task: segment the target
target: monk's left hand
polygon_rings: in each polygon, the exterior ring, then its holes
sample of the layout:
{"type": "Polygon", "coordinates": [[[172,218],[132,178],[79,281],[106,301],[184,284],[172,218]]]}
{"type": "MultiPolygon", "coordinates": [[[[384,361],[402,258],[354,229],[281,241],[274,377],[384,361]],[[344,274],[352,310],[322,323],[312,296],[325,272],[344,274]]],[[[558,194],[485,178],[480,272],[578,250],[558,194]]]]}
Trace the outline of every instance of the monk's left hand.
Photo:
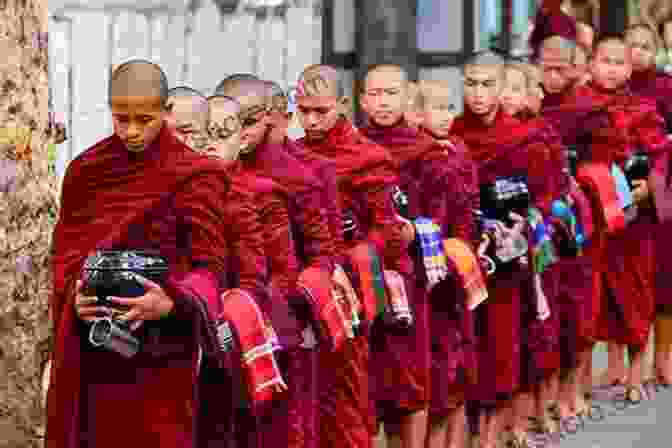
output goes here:
{"type": "Polygon", "coordinates": [[[171,313],[174,307],[174,302],[159,285],[141,276],[136,274],[137,279],[145,289],[145,295],[138,297],[130,298],[108,297],[111,302],[131,308],[130,310],[118,319],[124,321],[131,323],[131,331],[134,331],[141,326],[143,321],[152,320],[158,320],[166,316],[171,313]]]}
{"type": "Polygon", "coordinates": [[[645,180],[634,180],[632,185],[636,188],[632,191],[633,199],[636,203],[644,202],[650,195],[650,191],[648,186],[648,182],[645,180]]]}

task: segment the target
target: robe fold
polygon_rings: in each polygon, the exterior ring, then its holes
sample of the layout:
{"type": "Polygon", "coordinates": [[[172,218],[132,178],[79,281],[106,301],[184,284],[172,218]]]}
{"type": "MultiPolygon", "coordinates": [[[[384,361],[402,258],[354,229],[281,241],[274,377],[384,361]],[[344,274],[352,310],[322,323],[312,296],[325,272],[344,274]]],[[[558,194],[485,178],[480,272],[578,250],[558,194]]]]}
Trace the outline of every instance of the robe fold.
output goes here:
{"type": "MultiPolygon", "coordinates": [[[[302,139],[297,142],[299,149],[329,160],[334,168],[336,176],[338,216],[341,221],[337,239],[337,260],[346,260],[348,251],[359,243],[368,242],[374,246],[379,254],[401,253],[401,235],[395,224],[394,211],[391,201],[392,188],[396,181],[396,174],[393,161],[385,150],[361,136],[347,119],[341,119],[329,133],[325,141],[317,143],[302,139]],[[343,233],[343,218],[346,211],[355,224],[350,238],[346,239],[343,233]]],[[[369,342],[370,322],[364,322],[361,333],[336,352],[321,352],[319,367],[321,376],[319,390],[320,434],[320,446],[338,448],[371,447],[377,430],[375,409],[370,402],[369,377],[369,342]]],[[[357,293],[361,297],[356,273],[351,271],[350,275],[357,293]]],[[[344,268],[351,269],[347,262],[344,268]]]]}
{"type": "Polygon", "coordinates": [[[247,252],[235,254],[246,261],[240,265],[240,285],[256,297],[264,294],[265,265],[256,211],[247,198],[240,198],[230,189],[229,168],[222,160],[198,154],[182,144],[164,127],[153,144],[141,153],[130,153],[117,136],[108,137],[82,153],[68,167],[63,184],[59,219],[54,230],[52,251],[53,293],[51,304],[56,343],[49,391],[46,447],[111,447],[124,443],[129,446],[188,447],[202,445],[212,431],[227,435],[230,427],[230,397],[220,385],[230,383],[230,373],[221,366],[213,319],[221,313],[220,294],[227,286],[229,255],[243,248],[247,252]],[[162,287],[175,302],[174,316],[160,321],[147,321],[135,334],[144,342],[141,352],[129,360],[114,353],[90,347],[87,341],[88,328],[77,318],[74,307],[74,287],[86,257],[97,249],[155,249],[169,261],[170,274],[162,287]],[[203,417],[197,378],[199,349],[204,353],[200,372],[208,375],[223,393],[218,403],[208,402],[219,411],[216,421],[203,417]],[[120,441],[120,428],[125,439],[120,441]]]}
{"type": "MultiPolygon", "coordinates": [[[[480,118],[468,111],[453,122],[453,133],[464,141],[471,157],[477,164],[480,185],[491,184],[497,177],[526,176],[533,205],[545,216],[549,216],[552,200],[557,197],[562,185],[559,169],[559,153],[557,136],[549,126],[542,126],[536,122],[525,124],[499,111],[490,127],[484,124],[480,118]]],[[[513,271],[488,278],[489,299],[475,310],[475,318],[479,357],[478,364],[479,382],[469,394],[483,405],[493,405],[498,399],[510,397],[521,384],[521,343],[523,336],[521,332],[521,318],[524,310],[534,306],[528,286],[531,281],[531,274],[527,268],[518,265],[513,271]]]]}
{"type": "MultiPolygon", "coordinates": [[[[655,312],[655,260],[654,256],[656,220],[655,202],[649,201],[638,206],[637,218],[622,231],[612,234],[600,231],[595,239],[593,252],[595,257],[594,268],[601,284],[596,288],[600,292],[596,330],[598,339],[639,346],[647,343],[649,331],[655,312]]],[[[665,135],[664,122],[654,101],[633,94],[627,87],[617,91],[607,91],[594,84],[576,88],[573,98],[568,101],[568,105],[575,108],[574,118],[565,114],[557,115],[570,124],[570,129],[579,129],[586,112],[597,107],[605,108],[610,118],[611,128],[602,131],[604,142],[593,141],[590,151],[593,159],[617,164],[622,168],[629,157],[636,152],[644,152],[650,157],[652,168],[652,176],[660,176],[662,156],[669,152],[670,142],[665,135]]]]}
{"type": "MultiPolygon", "coordinates": [[[[666,120],[666,131],[668,135],[672,134],[672,76],[652,70],[641,72],[633,71],[630,79],[629,86],[633,93],[656,102],[658,114],[666,120]]],[[[672,237],[670,223],[660,221],[654,233],[654,247],[657,253],[655,263],[656,268],[655,293],[656,306],[658,310],[667,312],[672,311],[672,275],[672,263],[668,262],[666,257],[659,254],[667,254],[672,247],[672,237]]],[[[666,189],[670,189],[669,175],[670,171],[669,153],[657,161],[655,169],[662,179],[666,189]]],[[[655,195],[654,200],[658,209],[663,206],[663,200],[669,206],[666,195],[655,195]]]]}
{"type": "MultiPolygon", "coordinates": [[[[416,271],[412,276],[407,274],[408,281],[418,285],[412,298],[415,315],[415,323],[412,335],[381,334],[385,340],[377,363],[372,355],[372,363],[379,364],[382,374],[394,379],[386,383],[378,398],[382,413],[391,412],[396,408],[411,411],[428,405],[434,414],[442,414],[452,409],[464,400],[464,385],[467,369],[472,370],[476,367],[469,362],[474,358],[467,355],[473,338],[468,333],[472,328],[470,310],[465,310],[459,317],[450,312],[460,300],[459,306],[464,307],[464,294],[449,288],[438,288],[429,295],[419,252],[413,251],[412,256],[416,271]],[[407,397],[412,397],[410,388],[401,381],[412,378],[407,372],[415,372],[416,403],[410,402],[407,397]],[[395,376],[392,372],[395,367],[407,373],[395,376]]],[[[388,150],[398,165],[399,173],[399,188],[408,195],[408,219],[413,220],[421,216],[429,218],[440,227],[442,239],[459,238],[472,245],[475,229],[467,181],[464,145],[456,139],[454,144],[440,144],[427,133],[410,127],[403,122],[395,126],[383,128],[372,125],[362,130],[363,134],[388,150]]]]}

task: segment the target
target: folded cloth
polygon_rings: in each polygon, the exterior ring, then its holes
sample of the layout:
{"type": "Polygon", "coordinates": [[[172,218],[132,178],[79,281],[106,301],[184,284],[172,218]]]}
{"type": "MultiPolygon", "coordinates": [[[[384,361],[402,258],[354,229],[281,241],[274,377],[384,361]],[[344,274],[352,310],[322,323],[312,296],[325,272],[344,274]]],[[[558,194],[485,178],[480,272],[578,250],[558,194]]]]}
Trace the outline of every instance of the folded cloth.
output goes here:
{"type": "Polygon", "coordinates": [[[414,220],[414,224],[416,231],[416,236],[420,247],[421,257],[427,280],[427,291],[431,290],[435,285],[446,278],[449,273],[441,233],[441,228],[431,220],[425,217],[419,217],[414,220]]]}
{"type": "Polygon", "coordinates": [[[352,322],[346,315],[338,296],[334,294],[334,284],[330,276],[320,268],[312,267],[303,270],[298,279],[298,288],[308,300],[312,320],[318,328],[320,341],[324,343],[332,350],[339,350],[347,338],[352,338],[352,322]]]}
{"type": "Polygon", "coordinates": [[[361,311],[361,304],[348,275],[341,265],[336,263],[332,276],[334,287],[332,291],[333,296],[343,309],[344,318],[347,322],[346,331],[346,336],[350,339],[354,338],[354,328],[359,327],[359,314],[361,311]]]}
{"type": "Polygon", "coordinates": [[[592,205],[594,208],[594,214],[601,226],[605,227],[607,232],[611,234],[615,233],[624,229],[626,224],[625,217],[619,198],[614,180],[607,164],[589,162],[578,165],[576,180],[587,192],[592,198],[592,205]]]}
{"type": "Polygon", "coordinates": [[[348,257],[353,269],[358,277],[364,315],[367,322],[373,322],[377,316],[381,315],[385,312],[386,306],[386,293],[382,265],[379,257],[374,247],[368,243],[364,242],[356,245],[348,251],[348,257]]]}
{"type": "Polygon", "coordinates": [[[547,268],[553,264],[558,260],[549,230],[549,228],[540,210],[531,206],[528,210],[528,223],[531,229],[531,251],[533,272],[540,274],[544,272],[547,268]]]}
{"type": "Polygon", "coordinates": [[[388,323],[405,327],[410,327],[413,323],[413,318],[407,293],[404,280],[398,272],[390,270],[384,270],[384,277],[388,300],[386,304],[386,318],[388,323]]]}
{"type": "Polygon", "coordinates": [[[222,313],[219,317],[218,334],[223,338],[219,345],[227,345],[227,322],[233,328],[232,334],[240,351],[249,395],[253,404],[262,404],[275,398],[279,394],[277,387],[287,388],[279,369],[274,353],[281,348],[274,330],[252,296],[242,289],[231,289],[221,294],[222,308],[222,313]]]}
{"type": "Polygon", "coordinates": [[[471,311],[488,298],[488,294],[486,285],[479,260],[468,244],[461,240],[456,238],[452,238],[443,240],[443,248],[445,256],[454,269],[458,281],[458,285],[462,287],[466,295],[467,306],[471,311]]]}

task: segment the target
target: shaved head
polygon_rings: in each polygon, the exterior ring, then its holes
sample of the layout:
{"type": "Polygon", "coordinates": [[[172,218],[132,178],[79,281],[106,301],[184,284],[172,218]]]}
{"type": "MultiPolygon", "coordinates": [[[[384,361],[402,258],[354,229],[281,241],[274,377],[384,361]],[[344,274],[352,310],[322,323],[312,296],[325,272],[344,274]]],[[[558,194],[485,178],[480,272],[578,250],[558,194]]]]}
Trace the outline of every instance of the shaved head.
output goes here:
{"type": "Polygon", "coordinates": [[[397,65],[387,64],[381,64],[369,68],[364,80],[362,94],[360,98],[362,108],[366,113],[370,122],[378,126],[386,127],[395,126],[404,118],[408,116],[409,104],[408,88],[409,82],[408,75],[405,69],[397,65]]]}
{"type": "Polygon", "coordinates": [[[146,60],[135,59],[126,62],[118,66],[111,75],[108,85],[108,100],[111,105],[113,97],[158,97],[163,105],[168,96],[168,83],[164,72],[158,65],[146,60]]]}
{"type": "Polygon", "coordinates": [[[331,66],[327,65],[314,64],[305,68],[298,80],[296,94],[297,96],[312,97],[316,96],[335,97],[340,97],[344,96],[344,91],[338,70],[331,66]]]}
{"type": "Polygon", "coordinates": [[[271,106],[272,111],[277,112],[286,113],[288,109],[288,99],[286,94],[279,84],[273,81],[267,80],[262,81],[268,89],[268,94],[270,98],[271,106]]]}
{"type": "Polygon", "coordinates": [[[219,83],[215,89],[214,95],[227,95],[227,91],[232,83],[233,84],[239,81],[250,81],[259,80],[259,78],[253,74],[249,73],[237,73],[228,76],[219,83]]]}
{"type": "Polygon", "coordinates": [[[206,130],[209,117],[209,108],[207,100],[205,96],[197,90],[186,86],[179,86],[169,90],[169,95],[166,101],[166,109],[169,111],[165,121],[175,130],[176,135],[183,143],[192,148],[198,150],[204,150],[207,145],[207,136],[206,130]]]}
{"type": "Polygon", "coordinates": [[[265,82],[258,79],[254,80],[244,79],[246,80],[231,81],[227,87],[225,96],[233,98],[241,105],[241,114],[244,115],[254,114],[263,110],[267,111],[270,105],[270,98],[268,86],[265,82]]]}
{"type": "Polygon", "coordinates": [[[240,131],[241,133],[240,110],[240,104],[233,98],[219,95],[215,95],[208,98],[208,103],[210,107],[210,118],[208,124],[208,133],[210,140],[209,152],[226,160],[235,160],[239,155],[241,148],[240,131]]]}
{"type": "Polygon", "coordinates": [[[382,74],[383,76],[391,74],[400,78],[405,85],[409,82],[409,78],[408,73],[404,68],[399,65],[393,64],[378,64],[372,66],[368,68],[364,81],[364,86],[372,76],[380,75],[382,74]]]}
{"type": "Polygon", "coordinates": [[[505,66],[505,60],[500,56],[492,52],[479,52],[467,60],[464,69],[464,102],[467,110],[482,118],[486,122],[491,122],[496,115],[499,105],[499,97],[504,84],[505,66]]]}
{"type": "Polygon", "coordinates": [[[465,72],[472,67],[494,67],[498,68],[502,73],[505,65],[505,59],[501,56],[492,51],[485,51],[483,52],[478,52],[467,59],[464,65],[465,72]]]}

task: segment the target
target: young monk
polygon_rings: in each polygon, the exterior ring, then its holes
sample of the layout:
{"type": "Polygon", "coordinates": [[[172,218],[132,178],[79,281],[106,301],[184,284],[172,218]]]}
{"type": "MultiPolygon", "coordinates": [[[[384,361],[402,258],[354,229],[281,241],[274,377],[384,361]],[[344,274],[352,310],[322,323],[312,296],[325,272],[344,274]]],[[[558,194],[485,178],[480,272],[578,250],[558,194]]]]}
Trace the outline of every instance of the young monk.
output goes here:
{"type": "Polygon", "coordinates": [[[169,90],[169,94],[166,106],[169,112],[166,118],[166,123],[175,130],[176,135],[180,141],[196,150],[200,151],[205,150],[207,143],[207,132],[205,128],[208,117],[208,111],[207,100],[205,96],[196,90],[185,86],[179,86],[169,90]]]}
{"type": "MultiPolygon", "coordinates": [[[[602,283],[600,287],[602,303],[597,326],[599,338],[610,342],[609,381],[615,384],[627,382],[626,398],[635,404],[643,398],[641,365],[655,311],[653,282],[654,278],[652,224],[654,209],[650,204],[650,190],[646,180],[634,180],[633,198],[637,207],[636,219],[622,232],[613,232],[604,239],[597,265],[602,283]],[[627,377],[624,370],[623,349],[627,344],[630,354],[630,367],[627,377]]],[[[606,35],[598,38],[595,43],[591,65],[592,80],[589,85],[577,88],[572,103],[578,111],[587,105],[607,107],[610,114],[612,125],[611,135],[616,141],[603,155],[610,161],[624,169],[629,158],[637,151],[647,154],[655,168],[661,154],[668,150],[662,118],[657,114],[655,104],[640,97],[632,96],[625,83],[631,72],[631,53],[621,35],[606,35]]],[[[651,175],[658,175],[657,167],[651,175]]],[[[582,114],[576,114],[577,122],[582,114]]]]}
{"type": "MultiPolygon", "coordinates": [[[[444,343],[432,345],[431,397],[430,408],[430,424],[428,432],[428,447],[437,446],[451,448],[464,446],[467,429],[466,424],[466,414],[467,386],[472,386],[476,379],[477,362],[473,315],[473,309],[465,306],[460,320],[456,321],[438,305],[442,299],[438,298],[438,290],[433,293],[434,299],[430,304],[436,310],[431,313],[430,329],[431,340],[444,343]],[[460,347],[451,346],[450,339],[451,334],[445,329],[451,329],[462,338],[463,343],[460,347]],[[449,365],[453,363],[457,364],[457,369],[449,365]]],[[[461,208],[466,211],[473,211],[479,209],[479,196],[476,166],[468,157],[467,150],[462,141],[451,133],[452,123],[455,117],[454,92],[449,83],[442,81],[420,81],[416,103],[418,108],[421,128],[421,133],[429,136],[444,149],[447,158],[456,170],[451,174],[460,176],[447,181],[461,184],[463,199],[469,201],[461,208]]],[[[476,226],[467,224],[463,227],[454,223],[448,236],[458,235],[474,248],[478,244],[476,226]]],[[[443,221],[439,212],[431,216],[439,222],[443,221]]],[[[449,197],[450,188],[443,188],[445,197],[449,197]]],[[[465,214],[462,218],[469,224],[471,219],[465,214]]],[[[461,220],[457,212],[451,220],[461,220]]],[[[437,288],[449,284],[445,282],[437,288]]],[[[455,207],[455,211],[459,211],[460,207],[455,207]]],[[[437,202],[442,198],[436,197],[437,202]]]]}
{"type": "MultiPolygon", "coordinates": [[[[320,313],[332,311],[332,280],[335,249],[325,203],[325,184],[309,167],[293,156],[288,148],[291,142],[274,143],[269,140],[271,129],[268,124],[269,90],[262,80],[242,80],[229,84],[227,93],[241,103],[243,128],[241,138],[242,145],[241,158],[243,169],[259,176],[271,179],[286,189],[288,194],[292,234],[299,263],[296,274],[297,281],[309,292],[300,292],[296,283],[287,298],[298,326],[298,338],[287,335],[286,346],[292,349],[300,345],[308,350],[294,350],[296,358],[290,356],[291,377],[304,375],[309,365],[312,372],[317,369],[318,353],[314,340],[319,336],[325,350],[340,349],[343,342],[343,327],[337,335],[325,334],[322,330],[346,325],[343,321],[337,322],[332,321],[333,315],[324,316],[320,313]],[[311,322],[317,322],[320,326],[319,334],[311,322]]],[[[313,396],[302,403],[298,402],[292,404],[291,414],[303,420],[307,443],[321,445],[318,432],[323,425],[317,423],[316,406],[305,406],[305,402],[316,402],[317,398],[313,396]]],[[[314,378],[314,383],[306,386],[312,395],[317,393],[319,378],[314,378]]]]}
{"type": "Polygon", "coordinates": [[[275,81],[263,81],[269,91],[270,101],[269,120],[271,127],[270,141],[278,143],[284,143],[287,138],[287,131],[290,121],[290,115],[288,112],[288,100],[287,96],[281,87],[275,81]]]}
{"type": "MultiPolygon", "coordinates": [[[[658,39],[655,30],[642,24],[630,27],[626,34],[626,41],[631,48],[632,65],[633,69],[628,86],[634,93],[656,102],[659,115],[666,120],[667,134],[672,133],[672,76],[657,71],[655,61],[658,45],[658,39]]],[[[668,279],[670,278],[664,257],[658,257],[656,263],[658,267],[656,293],[657,313],[654,333],[655,345],[655,365],[657,381],[663,385],[672,385],[672,322],[670,318],[670,305],[668,279]]],[[[663,251],[669,246],[667,232],[659,229],[656,233],[656,248],[663,251]]]]}
{"type": "MultiPolygon", "coordinates": [[[[47,447],[110,447],[120,445],[151,447],[191,447],[212,432],[206,423],[228,427],[230,416],[227,408],[230,386],[220,390],[216,423],[203,419],[201,398],[194,385],[196,375],[207,375],[226,384],[226,371],[217,368],[218,342],[212,328],[227,304],[219,298],[229,272],[226,258],[232,255],[244,260],[239,267],[237,286],[226,281],[223,288],[240,287],[227,296],[239,303],[240,296],[262,297],[265,265],[254,203],[230,190],[226,165],[215,159],[200,155],[182,144],[164,124],[168,91],[165,75],[157,65],[135,59],[119,66],[111,76],[108,91],[115,133],[81,154],[68,166],[62,192],[60,216],[54,232],[54,294],[51,304],[57,341],[48,402],[47,447]],[[86,257],[98,249],[156,249],[170,264],[170,276],[161,285],[139,278],[147,293],[137,298],[108,298],[114,303],[127,307],[120,319],[129,322],[133,334],[144,342],[141,352],[126,360],[117,354],[89,346],[86,321],[112,314],[112,309],[95,304],[96,298],[83,296],[79,274],[86,257]],[[235,220],[230,219],[235,208],[235,220]]],[[[260,393],[278,383],[274,381],[269,385],[255,384],[260,393]]]]}
{"type": "MultiPolygon", "coordinates": [[[[560,334],[561,342],[561,362],[563,374],[558,405],[553,413],[553,417],[573,425],[573,416],[590,415],[590,403],[593,379],[592,374],[592,353],[596,337],[596,320],[599,308],[599,292],[594,288],[599,284],[597,272],[593,270],[592,256],[597,246],[586,237],[581,253],[575,257],[561,256],[559,262],[559,268],[562,272],[558,304],[562,322],[560,334]]],[[[539,63],[542,74],[542,81],[544,92],[541,111],[546,119],[557,109],[572,100],[576,86],[576,59],[579,47],[575,43],[560,36],[551,36],[542,43],[539,63]]],[[[578,217],[584,229],[592,228],[593,216],[590,208],[581,205],[586,205],[587,198],[575,182],[570,182],[570,197],[580,216],[578,217]]],[[[571,132],[562,131],[563,127],[559,125],[565,145],[569,149],[573,148],[571,132]]]]}
{"type": "MultiPolygon", "coordinates": [[[[495,181],[506,182],[516,191],[520,192],[521,204],[525,199],[524,191],[528,189],[531,195],[530,210],[547,217],[550,212],[550,205],[557,189],[554,180],[560,177],[553,160],[557,140],[548,127],[525,125],[502,111],[499,100],[504,79],[504,64],[502,58],[492,53],[479,53],[464,66],[465,113],[457,118],[453,126],[454,133],[465,141],[470,154],[479,166],[479,181],[483,191],[497,191],[495,181]]],[[[520,386],[520,328],[521,304],[535,310],[540,317],[547,306],[543,294],[526,293],[533,281],[539,265],[535,256],[529,264],[535,268],[531,273],[525,258],[514,256],[508,265],[488,278],[489,300],[477,310],[477,320],[482,319],[479,352],[479,382],[475,392],[483,410],[479,424],[482,447],[494,446],[496,434],[504,428],[503,416],[511,407],[511,398],[520,386]]],[[[527,217],[529,209],[519,205],[509,212],[506,224],[502,219],[502,213],[492,204],[491,196],[486,196],[487,201],[480,204],[486,217],[484,230],[492,224],[498,230],[493,233],[496,248],[513,238],[520,238],[524,229],[522,214],[527,217]]],[[[522,434],[513,434],[510,427],[506,438],[520,441],[522,434]]],[[[479,249],[483,254],[487,249],[490,240],[485,240],[479,249]]],[[[512,207],[503,202],[501,207],[512,207]]],[[[539,253],[547,256],[542,248],[539,253]]]]}
{"type": "Polygon", "coordinates": [[[396,223],[391,197],[396,175],[392,159],[386,151],[360,135],[347,118],[348,99],[344,95],[343,86],[336,69],[330,66],[314,65],[306,68],[299,79],[297,91],[297,111],[306,134],[298,143],[309,152],[327,158],[335,165],[338,190],[337,202],[343,222],[343,231],[336,258],[356,280],[355,287],[361,302],[355,297],[352,303],[353,311],[362,319],[357,336],[340,351],[322,356],[320,366],[325,374],[320,390],[321,447],[371,448],[376,433],[375,408],[371,406],[369,386],[369,335],[376,313],[371,310],[371,296],[375,295],[369,274],[353,261],[353,252],[366,244],[383,259],[384,268],[394,267],[406,249],[396,223]]]}
{"type": "MultiPolygon", "coordinates": [[[[404,118],[409,102],[406,73],[401,67],[393,65],[379,65],[370,69],[364,81],[362,107],[368,117],[368,126],[362,129],[363,134],[387,149],[399,165],[400,175],[399,189],[408,196],[407,212],[398,207],[397,213],[414,222],[419,218],[428,218],[441,229],[441,241],[451,238],[459,238],[471,249],[474,242],[473,214],[469,197],[455,159],[450,157],[448,151],[430,137],[407,123],[404,118]]],[[[406,348],[400,336],[389,336],[387,351],[411,351],[405,358],[413,363],[408,368],[416,372],[416,382],[422,388],[416,391],[418,398],[410,403],[402,402],[391,408],[382,407],[380,417],[390,440],[399,436],[404,447],[420,442],[421,426],[427,427],[427,410],[432,404],[431,390],[436,397],[429,427],[428,446],[444,446],[447,432],[447,417],[456,409],[452,424],[464,419],[464,392],[459,380],[443,360],[453,357],[461,370],[466,366],[457,359],[464,354],[462,344],[451,347],[447,340],[462,334],[461,322],[445,308],[446,301],[460,301],[460,297],[444,297],[451,290],[440,284],[425,284],[423,288],[414,291],[415,333],[407,335],[410,345],[406,348]],[[403,427],[417,427],[413,432],[394,434],[395,425],[403,427]],[[432,353],[430,338],[438,353],[432,353]],[[431,361],[432,354],[437,363],[425,364],[431,361]],[[403,417],[395,416],[401,409],[403,417]]],[[[390,395],[404,390],[397,385],[391,384],[390,395]]],[[[452,442],[464,441],[464,430],[452,442]]],[[[391,401],[395,398],[383,396],[382,400],[391,401]]],[[[422,263],[420,253],[415,260],[422,263]]],[[[383,357],[388,354],[384,352],[379,355],[383,357]]],[[[419,271],[415,276],[423,276],[419,271]]]]}

